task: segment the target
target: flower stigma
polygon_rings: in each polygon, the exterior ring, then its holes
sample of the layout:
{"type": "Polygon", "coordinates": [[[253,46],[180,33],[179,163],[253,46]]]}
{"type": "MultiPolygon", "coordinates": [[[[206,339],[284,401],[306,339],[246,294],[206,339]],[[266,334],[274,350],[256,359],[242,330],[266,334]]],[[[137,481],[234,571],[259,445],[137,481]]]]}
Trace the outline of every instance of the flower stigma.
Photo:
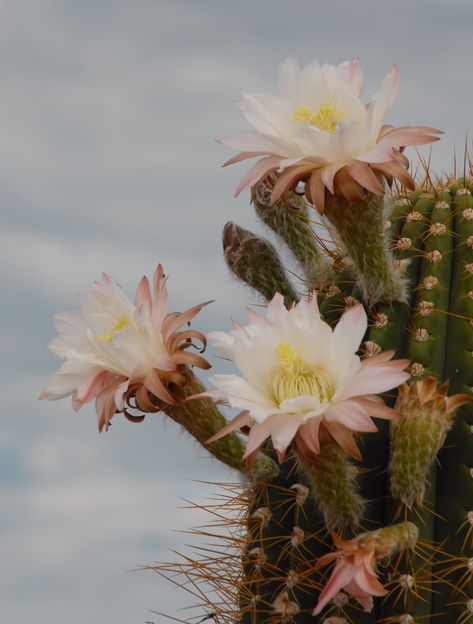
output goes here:
{"type": "Polygon", "coordinates": [[[103,334],[97,336],[98,340],[110,342],[112,339],[114,334],[119,332],[123,329],[129,325],[129,319],[125,317],[118,321],[114,327],[109,331],[103,334]]]}
{"type": "Polygon", "coordinates": [[[276,401],[279,404],[288,399],[298,398],[304,396],[314,396],[319,400],[321,404],[327,403],[332,397],[334,393],[334,388],[332,383],[323,367],[309,364],[299,355],[301,349],[292,349],[285,341],[277,344],[277,353],[279,357],[279,367],[273,379],[272,384],[273,393],[276,401]]]}
{"type": "Polygon", "coordinates": [[[334,95],[327,103],[323,104],[315,113],[309,108],[305,106],[302,106],[296,109],[293,113],[293,120],[303,124],[309,124],[317,129],[331,133],[335,131],[339,123],[347,119],[348,115],[344,110],[336,108],[336,96],[334,95]]]}

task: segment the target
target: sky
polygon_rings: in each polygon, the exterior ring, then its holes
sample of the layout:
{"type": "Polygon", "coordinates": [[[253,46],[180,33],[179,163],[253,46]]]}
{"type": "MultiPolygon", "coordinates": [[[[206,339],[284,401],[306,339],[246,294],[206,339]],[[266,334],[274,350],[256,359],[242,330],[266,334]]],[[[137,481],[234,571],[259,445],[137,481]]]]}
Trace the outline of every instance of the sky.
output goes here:
{"type": "MultiPolygon", "coordinates": [[[[446,136],[433,147],[432,168],[439,173],[452,170],[454,147],[461,156],[466,134],[472,132],[473,72],[472,3],[468,0],[330,0],[237,0],[0,0],[0,276],[1,282],[0,321],[2,411],[0,443],[0,621],[10,624],[102,623],[129,624],[163,621],[153,610],[185,619],[189,599],[155,574],[132,569],[172,557],[170,549],[184,549],[189,537],[178,532],[205,521],[202,513],[179,509],[183,498],[203,502],[216,488],[195,481],[235,481],[238,477],[222,467],[162,415],[152,415],[136,426],[117,416],[110,431],[99,436],[92,404],[75,415],[69,401],[39,402],[37,396],[60,362],[46,348],[55,334],[51,318],[57,311],[76,308],[75,291],[86,291],[103,270],[112,274],[131,296],[141,276],[161,262],[169,275],[171,308],[182,310],[208,298],[216,301],[201,314],[195,326],[202,331],[229,328],[229,318],[244,319],[244,307],[257,298],[230,277],[221,257],[221,230],[229,219],[262,233],[245,194],[236,199],[232,196],[246,165],[220,169],[230,150],[214,141],[247,128],[234,104],[243,89],[258,87],[275,90],[278,63],[291,56],[303,64],[315,58],[335,64],[359,56],[366,74],[368,96],[374,93],[393,62],[401,69],[401,92],[388,120],[395,125],[419,124],[442,128],[446,136]]],[[[211,350],[207,356],[222,370],[211,350]]]]}

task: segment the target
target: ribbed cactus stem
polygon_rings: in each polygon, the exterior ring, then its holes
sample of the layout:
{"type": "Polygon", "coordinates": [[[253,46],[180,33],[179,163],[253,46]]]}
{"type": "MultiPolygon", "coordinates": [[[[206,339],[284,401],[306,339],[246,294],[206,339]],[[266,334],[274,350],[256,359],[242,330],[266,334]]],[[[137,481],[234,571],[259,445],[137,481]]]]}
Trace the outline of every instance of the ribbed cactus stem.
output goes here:
{"type": "Polygon", "coordinates": [[[400,271],[393,266],[393,258],[387,241],[383,201],[382,197],[367,193],[364,200],[349,202],[335,195],[327,194],[326,205],[326,215],[334,227],[339,238],[353,262],[358,283],[363,293],[364,298],[370,305],[382,301],[405,301],[407,296],[405,280],[400,271]]]}
{"type": "Polygon", "coordinates": [[[178,401],[176,405],[170,405],[166,410],[166,414],[185,429],[215,457],[228,466],[237,470],[252,480],[259,481],[270,481],[280,472],[274,461],[262,452],[258,453],[249,467],[244,457],[245,446],[236,433],[232,433],[209,445],[204,443],[228,423],[212,400],[206,397],[197,399],[185,400],[189,397],[204,392],[206,388],[189,369],[186,373],[187,380],[184,386],[172,391],[178,401]]]}
{"type": "Polygon", "coordinates": [[[227,265],[235,276],[258,292],[268,301],[274,296],[275,292],[282,294],[288,306],[298,300],[297,294],[287,277],[285,270],[278,253],[274,246],[267,240],[244,229],[232,222],[228,222],[225,226],[223,232],[223,239],[224,257],[227,265]]]}
{"type": "Polygon", "coordinates": [[[299,453],[299,471],[311,486],[315,500],[323,515],[327,529],[331,531],[338,531],[359,526],[361,516],[364,509],[364,502],[359,493],[356,480],[357,470],[344,451],[338,445],[329,443],[322,446],[319,454],[308,459],[299,453]]]}
{"type": "Polygon", "coordinates": [[[323,288],[333,281],[334,272],[326,254],[321,251],[313,230],[311,226],[307,205],[304,198],[292,192],[288,193],[286,200],[280,200],[271,205],[271,194],[273,186],[268,182],[257,187],[254,192],[253,201],[256,213],[260,219],[278,235],[286,244],[302,267],[309,288],[323,288]]]}

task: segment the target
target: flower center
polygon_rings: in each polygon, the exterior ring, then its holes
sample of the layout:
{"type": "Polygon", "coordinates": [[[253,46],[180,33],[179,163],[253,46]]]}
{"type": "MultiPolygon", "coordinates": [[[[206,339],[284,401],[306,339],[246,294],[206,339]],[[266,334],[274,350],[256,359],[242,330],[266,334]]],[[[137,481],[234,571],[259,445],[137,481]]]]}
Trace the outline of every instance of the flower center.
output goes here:
{"type": "Polygon", "coordinates": [[[279,367],[274,376],[272,383],[273,394],[278,404],[282,404],[283,400],[305,396],[314,396],[318,398],[321,404],[328,402],[334,394],[334,388],[332,383],[323,367],[315,365],[310,365],[299,355],[300,349],[293,350],[287,343],[279,343],[277,346],[277,351],[279,358],[279,367]]]}
{"type": "Polygon", "coordinates": [[[98,339],[102,341],[111,341],[114,334],[117,333],[129,325],[129,319],[125,317],[118,321],[114,327],[109,331],[103,334],[97,336],[98,339]]]}
{"type": "Polygon", "coordinates": [[[326,132],[333,133],[339,123],[347,119],[348,115],[344,110],[337,108],[336,103],[336,97],[335,95],[326,103],[325,103],[315,112],[304,106],[297,108],[293,113],[293,117],[294,121],[304,124],[308,124],[319,129],[326,132]]]}

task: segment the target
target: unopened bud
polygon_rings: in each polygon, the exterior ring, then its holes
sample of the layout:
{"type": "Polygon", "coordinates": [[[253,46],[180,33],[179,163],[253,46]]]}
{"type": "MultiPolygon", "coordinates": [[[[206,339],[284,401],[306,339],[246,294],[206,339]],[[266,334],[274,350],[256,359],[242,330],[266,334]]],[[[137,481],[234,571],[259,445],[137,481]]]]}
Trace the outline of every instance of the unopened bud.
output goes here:
{"type": "Polygon", "coordinates": [[[424,496],[428,473],[440,449],[443,445],[447,434],[453,423],[456,409],[465,403],[472,402],[471,398],[464,394],[447,396],[448,388],[447,384],[439,385],[435,377],[429,376],[408,386],[404,383],[399,390],[399,395],[395,408],[400,415],[398,419],[391,422],[391,454],[389,467],[391,483],[391,491],[395,499],[402,501],[410,509],[414,503],[421,504],[424,496]]]}
{"type": "Polygon", "coordinates": [[[232,222],[228,222],[225,226],[223,232],[223,244],[225,261],[230,270],[242,281],[260,293],[267,301],[271,300],[276,292],[282,294],[287,304],[292,304],[298,300],[297,294],[288,279],[277,251],[269,241],[242,228],[232,222]]]}

